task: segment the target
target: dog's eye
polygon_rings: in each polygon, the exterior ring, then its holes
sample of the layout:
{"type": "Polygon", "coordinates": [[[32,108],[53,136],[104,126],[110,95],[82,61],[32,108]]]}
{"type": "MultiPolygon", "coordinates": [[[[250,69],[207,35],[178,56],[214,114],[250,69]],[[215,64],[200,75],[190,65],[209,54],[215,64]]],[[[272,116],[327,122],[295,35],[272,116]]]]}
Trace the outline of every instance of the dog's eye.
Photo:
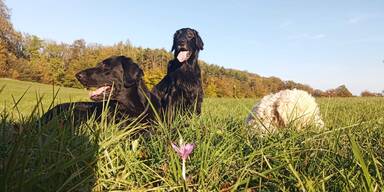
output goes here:
{"type": "Polygon", "coordinates": [[[110,66],[103,64],[102,67],[102,69],[106,70],[110,69],[110,66]]]}

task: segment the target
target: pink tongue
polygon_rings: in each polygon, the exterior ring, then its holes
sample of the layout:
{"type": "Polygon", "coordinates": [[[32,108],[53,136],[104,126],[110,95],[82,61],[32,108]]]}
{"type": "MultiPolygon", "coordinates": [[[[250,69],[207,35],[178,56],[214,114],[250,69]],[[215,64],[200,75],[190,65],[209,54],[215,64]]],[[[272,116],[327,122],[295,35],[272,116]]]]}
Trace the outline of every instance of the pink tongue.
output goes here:
{"type": "Polygon", "coordinates": [[[181,51],[177,56],[177,60],[178,58],[179,62],[183,62],[187,60],[189,57],[189,51],[181,51]]]}
{"type": "Polygon", "coordinates": [[[108,86],[103,86],[105,87],[101,87],[94,91],[90,92],[89,96],[92,97],[99,95],[106,91],[111,87],[108,86]]]}

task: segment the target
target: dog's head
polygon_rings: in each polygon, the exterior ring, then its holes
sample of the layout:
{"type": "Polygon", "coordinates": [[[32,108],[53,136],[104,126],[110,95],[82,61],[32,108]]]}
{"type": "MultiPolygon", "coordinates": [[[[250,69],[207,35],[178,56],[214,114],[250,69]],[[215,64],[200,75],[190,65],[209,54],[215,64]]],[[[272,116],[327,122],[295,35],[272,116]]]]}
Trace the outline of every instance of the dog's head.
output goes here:
{"type": "Polygon", "coordinates": [[[175,57],[182,63],[188,60],[193,54],[197,54],[198,51],[203,50],[204,43],[196,30],[189,28],[184,28],[177,30],[174,35],[173,42],[172,51],[175,51],[175,57]]]}
{"type": "Polygon", "coordinates": [[[90,93],[90,98],[96,101],[100,101],[106,98],[111,94],[111,100],[118,100],[121,96],[127,89],[131,89],[138,86],[143,76],[143,72],[141,68],[129,58],[124,56],[113,56],[106,59],[101,62],[95,67],[86,69],[81,71],[76,74],[76,78],[78,79],[81,84],[88,88],[97,88],[90,93]]]}

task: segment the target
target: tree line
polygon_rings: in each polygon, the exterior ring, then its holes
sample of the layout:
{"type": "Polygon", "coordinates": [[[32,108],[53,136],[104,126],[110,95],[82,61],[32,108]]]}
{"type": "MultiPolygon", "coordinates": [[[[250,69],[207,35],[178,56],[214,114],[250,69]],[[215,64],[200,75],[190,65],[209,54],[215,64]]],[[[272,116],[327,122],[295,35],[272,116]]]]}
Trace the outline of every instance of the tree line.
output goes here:
{"type": "MultiPolygon", "coordinates": [[[[141,66],[145,74],[144,79],[146,83],[150,88],[157,84],[165,74],[168,61],[173,58],[172,53],[164,49],[153,49],[134,46],[128,41],[124,42],[119,42],[113,45],[109,46],[93,43],[87,43],[83,39],[75,40],[72,44],[64,43],[60,43],[50,40],[43,39],[34,35],[22,34],[14,29],[10,20],[10,14],[8,9],[3,0],[0,0],[0,66],[0,77],[4,77],[50,84],[55,83],[53,84],[70,87],[82,87],[75,79],[75,73],[80,70],[94,66],[99,62],[112,55],[124,55],[130,57],[141,66]]],[[[284,81],[276,77],[263,77],[249,72],[232,69],[226,69],[220,66],[206,63],[205,61],[198,61],[202,69],[203,88],[207,97],[231,97],[244,98],[259,97],[285,89],[291,89],[295,88],[305,90],[315,96],[322,97],[349,97],[353,94],[343,85],[336,88],[324,91],[310,87],[311,86],[291,81],[284,81]]]]}

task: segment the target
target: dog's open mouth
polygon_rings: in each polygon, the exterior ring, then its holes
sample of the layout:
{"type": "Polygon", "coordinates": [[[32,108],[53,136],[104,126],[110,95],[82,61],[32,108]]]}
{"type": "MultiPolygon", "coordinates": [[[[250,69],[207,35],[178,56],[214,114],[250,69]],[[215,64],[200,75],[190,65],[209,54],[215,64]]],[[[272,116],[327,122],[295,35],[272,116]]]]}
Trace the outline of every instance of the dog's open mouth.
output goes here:
{"type": "Polygon", "coordinates": [[[177,56],[178,61],[182,63],[188,60],[191,55],[191,52],[189,51],[180,51],[177,56]]]}
{"type": "Polygon", "coordinates": [[[111,92],[112,88],[111,86],[103,86],[101,87],[100,87],[95,90],[90,92],[89,95],[90,99],[95,100],[93,101],[98,101],[106,99],[108,99],[109,96],[111,92]]]}

